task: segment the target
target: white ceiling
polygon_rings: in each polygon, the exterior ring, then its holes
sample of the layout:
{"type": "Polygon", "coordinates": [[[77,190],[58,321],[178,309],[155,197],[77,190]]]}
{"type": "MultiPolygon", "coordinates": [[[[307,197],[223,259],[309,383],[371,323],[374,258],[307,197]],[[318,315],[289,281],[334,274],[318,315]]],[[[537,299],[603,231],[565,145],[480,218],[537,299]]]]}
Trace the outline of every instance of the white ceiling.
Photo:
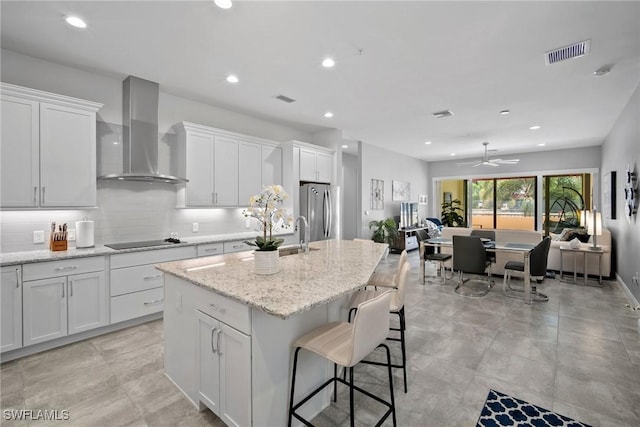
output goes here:
{"type": "Polygon", "coordinates": [[[601,145],[640,80],[640,2],[523,2],[279,1],[235,1],[233,9],[221,10],[210,1],[44,1],[1,1],[1,47],[75,67],[123,78],[130,74],[158,82],[163,91],[267,119],[310,132],[331,128],[341,129],[345,138],[383,147],[429,161],[451,159],[450,152],[458,153],[456,158],[481,157],[484,140],[504,158],[521,152],[601,145]],[[545,67],[544,52],[590,38],[590,55],[545,67]],[[61,18],[70,14],[77,14],[89,23],[86,31],[69,27],[61,18]],[[604,65],[614,65],[610,74],[596,79],[592,72],[604,65]],[[319,64],[326,55],[335,57],[335,68],[326,70],[319,64]],[[448,108],[455,116],[436,120],[431,113],[448,108]],[[233,86],[224,81],[228,73],[236,74],[241,81],[233,86]],[[273,98],[280,93],[297,100],[289,105],[273,98]],[[329,120],[322,115],[329,110],[336,115],[329,120]],[[510,116],[497,114],[502,109],[511,109],[510,116]],[[528,130],[531,125],[541,125],[540,131],[528,130]]]}

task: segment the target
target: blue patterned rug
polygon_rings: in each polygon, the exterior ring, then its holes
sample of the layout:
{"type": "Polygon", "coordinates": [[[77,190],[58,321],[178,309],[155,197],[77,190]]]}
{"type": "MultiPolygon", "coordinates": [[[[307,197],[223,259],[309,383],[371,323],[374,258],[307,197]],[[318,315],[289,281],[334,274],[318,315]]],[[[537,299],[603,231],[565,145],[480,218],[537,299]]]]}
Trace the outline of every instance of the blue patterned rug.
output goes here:
{"type": "Polygon", "coordinates": [[[567,417],[507,395],[494,390],[490,390],[479,418],[476,427],[500,427],[504,426],[515,427],[525,427],[529,426],[538,427],[554,427],[558,426],[575,427],[590,427],[589,425],[579,422],[567,417]]]}

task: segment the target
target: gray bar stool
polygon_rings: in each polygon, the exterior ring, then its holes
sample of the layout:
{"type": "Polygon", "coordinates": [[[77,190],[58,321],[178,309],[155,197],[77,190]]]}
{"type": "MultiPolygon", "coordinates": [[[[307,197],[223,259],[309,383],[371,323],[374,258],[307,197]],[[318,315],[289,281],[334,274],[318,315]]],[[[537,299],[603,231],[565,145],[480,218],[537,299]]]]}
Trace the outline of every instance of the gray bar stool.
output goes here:
{"type": "Polygon", "coordinates": [[[360,303],[353,323],[341,322],[333,322],[318,328],[297,339],[293,344],[295,348],[288,421],[288,427],[291,427],[293,416],[307,426],[314,426],[295,411],[330,384],[334,385],[333,402],[337,400],[337,381],[350,387],[350,425],[354,426],[355,422],[354,401],[354,389],[385,405],[388,409],[375,426],[380,426],[391,413],[394,427],[396,424],[396,418],[390,350],[384,343],[387,337],[389,326],[389,309],[391,301],[391,291],[387,290],[376,297],[360,303]],[[334,376],[328,380],[300,401],[294,405],[294,397],[298,355],[301,348],[315,353],[329,360],[334,363],[334,376]],[[353,377],[353,367],[378,347],[383,347],[386,351],[389,382],[390,398],[389,402],[355,385],[353,377]],[[337,369],[338,364],[349,371],[349,382],[337,376],[337,369]]]}

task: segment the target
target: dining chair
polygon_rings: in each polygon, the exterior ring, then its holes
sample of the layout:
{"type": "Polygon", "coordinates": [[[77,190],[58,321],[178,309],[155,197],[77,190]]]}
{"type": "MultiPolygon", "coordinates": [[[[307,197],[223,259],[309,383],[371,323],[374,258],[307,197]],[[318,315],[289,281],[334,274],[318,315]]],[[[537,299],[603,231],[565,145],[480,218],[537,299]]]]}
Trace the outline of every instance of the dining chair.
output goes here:
{"type": "MultiPolygon", "coordinates": [[[[495,242],[496,238],[495,230],[476,229],[472,229],[470,235],[471,236],[476,236],[482,239],[488,239],[493,242],[495,242]]],[[[487,256],[490,261],[495,264],[496,262],[496,255],[493,253],[488,253],[487,256]]]]}
{"type": "Polygon", "coordinates": [[[493,285],[491,274],[491,263],[487,257],[487,253],[480,237],[473,236],[453,235],[453,270],[458,272],[458,279],[455,292],[464,296],[479,297],[486,295],[493,285]],[[479,289],[475,289],[469,286],[464,286],[465,282],[472,280],[476,281],[481,280],[476,278],[464,278],[464,273],[480,275],[484,275],[488,270],[487,285],[479,289]]]}
{"type": "MultiPolygon", "coordinates": [[[[537,278],[541,277],[545,277],[547,270],[548,255],[551,243],[551,237],[546,237],[532,249],[529,259],[530,265],[531,296],[533,301],[542,302],[548,301],[548,296],[538,292],[536,288],[537,278]]],[[[524,262],[516,261],[510,261],[505,264],[505,270],[503,282],[503,291],[506,296],[513,298],[524,299],[524,289],[516,289],[511,287],[511,277],[514,272],[521,273],[524,277],[524,262]]]]}
{"type": "Polygon", "coordinates": [[[448,278],[450,280],[453,276],[447,278],[445,262],[452,258],[452,254],[437,252],[433,246],[429,246],[423,241],[419,242],[420,265],[421,283],[424,284],[428,281],[429,283],[444,284],[448,278]],[[436,278],[427,280],[426,276],[426,262],[436,263],[438,267],[436,271],[436,278]],[[438,280],[438,274],[440,278],[438,280]]]}

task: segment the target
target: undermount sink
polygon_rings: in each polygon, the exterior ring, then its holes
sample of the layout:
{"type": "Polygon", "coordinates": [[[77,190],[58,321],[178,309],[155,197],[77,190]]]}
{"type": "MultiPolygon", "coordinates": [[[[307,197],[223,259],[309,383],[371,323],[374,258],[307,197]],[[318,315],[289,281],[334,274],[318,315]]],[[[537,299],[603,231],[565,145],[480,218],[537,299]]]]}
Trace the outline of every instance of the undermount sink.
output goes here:
{"type": "MultiPolygon", "coordinates": [[[[301,245],[294,245],[296,246],[283,247],[279,248],[279,256],[282,257],[297,254],[304,254],[305,252],[305,248],[300,246],[301,245]]],[[[315,248],[311,247],[310,246],[309,251],[310,252],[319,250],[319,248],[315,248]]]]}

